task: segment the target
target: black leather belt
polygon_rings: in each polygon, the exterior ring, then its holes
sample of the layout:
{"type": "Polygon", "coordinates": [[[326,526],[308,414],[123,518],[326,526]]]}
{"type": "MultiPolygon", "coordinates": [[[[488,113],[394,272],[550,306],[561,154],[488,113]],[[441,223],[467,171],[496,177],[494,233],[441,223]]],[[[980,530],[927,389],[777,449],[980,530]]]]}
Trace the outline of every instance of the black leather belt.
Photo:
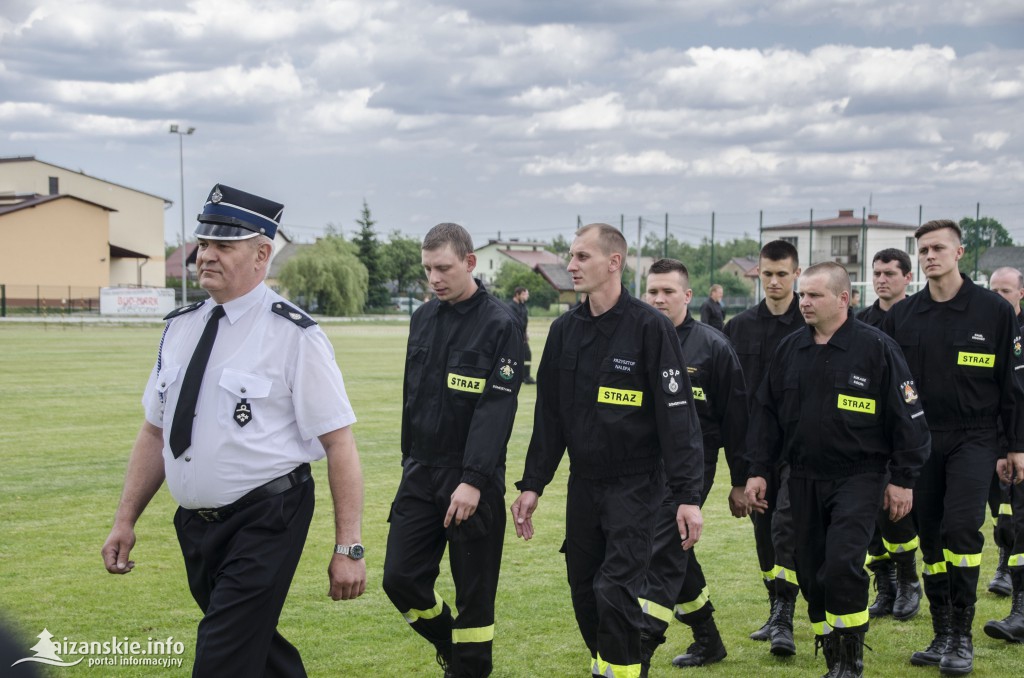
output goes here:
{"type": "Polygon", "coordinates": [[[309,481],[312,477],[309,463],[303,463],[291,472],[254,489],[230,504],[214,509],[191,509],[198,517],[207,522],[223,522],[242,509],[263,500],[280,494],[300,484],[309,481]]]}

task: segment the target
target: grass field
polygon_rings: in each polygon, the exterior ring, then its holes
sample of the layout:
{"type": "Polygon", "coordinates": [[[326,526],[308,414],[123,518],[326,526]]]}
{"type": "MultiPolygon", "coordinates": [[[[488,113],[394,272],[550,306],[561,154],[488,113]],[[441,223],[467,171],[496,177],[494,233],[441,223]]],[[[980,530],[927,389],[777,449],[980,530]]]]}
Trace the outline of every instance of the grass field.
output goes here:
{"type": "MultiPolygon", "coordinates": [[[[155,356],[161,326],[118,326],[0,323],[0,612],[16,627],[27,656],[44,626],[58,640],[101,641],[114,637],[140,641],[171,637],[185,644],[185,668],[190,665],[199,613],[188,592],[181,557],[171,523],[174,503],[163,489],[137,525],[136,570],[125,577],[106,574],[99,554],[118,500],[128,452],[142,419],[139,396],[155,356]]],[[[279,628],[299,648],[311,676],[440,676],[431,651],[406,625],[380,588],[388,508],[400,476],[398,441],[403,360],[407,325],[399,323],[327,324],[359,421],[355,428],[367,486],[363,532],[370,580],[366,594],[356,601],[334,602],[327,597],[326,569],[334,540],[324,462],[314,465],[318,499],[317,513],[279,628]]],[[[588,675],[589,659],[572,616],[563,558],[558,552],[563,536],[566,462],[534,516],[538,534],[529,544],[518,541],[509,525],[497,606],[494,675],[502,677],[588,675]]],[[[797,608],[798,656],[782,662],[770,656],[765,645],[745,639],[763,621],[767,606],[758,575],[749,521],[732,519],[725,505],[728,479],[723,464],[705,510],[705,535],[699,547],[729,654],[723,663],[699,670],[700,676],[752,676],[819,675],[824,672],[823,658],[814,659],[812,636],[802,603],[797,608]]],[[[910,667],[906,657],[931,639],[927,614],[905,624],[885,620],[872,624],[866,655],[867,675],[938,675],[936,671],[910,667]]],[[[975,626],[976,676],[1024,676],[1024,648],[988,639],[980,630],[985,620],[1006,616],[1009,602],[982,591],[975,626]]],[[[524,385],[508,458],[508,504],[514,499],[533,418],[534,388],[524,385]]],[[[85,662],[72,668],[49,668],[49,676],[129,676],[184,675],[187,670],[152,667],[87,667],[85,662]]],[[[677,623],[656,658],[651,676],[680,675],[668,663],[690,640],[677,623]]],[[[547,324],[531,322],[533,353],[539,357],[547,324]]],[[[989,542],[984,553],[982,580],[987,583],[996,556],[989,542]]],[[[437,589],[451,601],[452,588],[445,569],[437,589]]]]}

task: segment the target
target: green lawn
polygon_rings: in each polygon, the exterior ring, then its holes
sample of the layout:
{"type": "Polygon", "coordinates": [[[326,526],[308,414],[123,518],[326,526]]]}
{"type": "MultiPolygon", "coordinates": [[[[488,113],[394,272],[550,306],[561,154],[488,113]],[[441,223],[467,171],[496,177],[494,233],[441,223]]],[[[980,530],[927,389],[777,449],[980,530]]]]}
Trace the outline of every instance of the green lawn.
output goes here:
{"type": "MultiPolygon", "coordinates": [[[[27,655],[44,626],[59,640],[100,641],[114,637],[143,641],[171,637],[185,644],[185,664],[189,665],[199,613],[188,592],[171,518],[175,506],[165,490],[160,492],[137,527],[136,570],[125,577],[106,574],[99,554],[118,499],[128,453],[141,421],[140,394],[155,356],[161,326],[112,326],[0,323],[0,517],[0,611],[18,627],[27,655]]],[[[407,325],[400,323],[345,323],[324,327],[334,344],[359,421],[355,428],[366,480],[364,531],[370,578],[367,593],[358,601],[334,602],[327,597],[326,568],[334,541],[324,463],[314,465],[319,508],[281,622],[281,631],[300,648],[311,676],[440,676],[432,654],[392,607],[380,587],[388,508],[400,475],[398,440],[403,359],[407,325]]],[[[587,676],[590,661],[575,626],[561,554],[565,484],[564,468],[543,498],[536,518],[537,536],[529,543],[517,541],[509,525],[496,618],[495,676],[587,676]]],[[[824,660],[814,658],[812,637],[802,604],[797,611],[798,656],[783,662],[770,657],[766,646],[745,639],[765,618],[766,608],[748,521],[731,519],[726,506],[727,477],[723,464],[707,506],[705,536],[699,547],[730,655],[723,663],[700,671],[702,676],[821,675],[824,660]]],[[[910,668],[906,657],[930,641],[930,626],[924,614],[906,625],[887,620],[872,625],[866,661],[869,675],[938,675],[935,671],[910,668]]],[[[985,619],[1005,617],[1009,603],[982,591],[975,630],[977,676],[1024,675],[1024,648],[990,640],[980,631],[985,619]]],[[[511,483],[520,475],[533,416],[534,387],[525,386],[509,453],[507,504],[517,495],[511,483]]],[[[184,671],[152,667],[87,667],[84,663],[72,668],[52,668],[46,676],[180,676],[184,671]]],[[[690,641],[677,624],[656,659],[651,676],[679,675],[667,662],[690,641]]],[[[546,322],[531,322],[534,354],[540,357],[546,322]]],[[[995,556],[989,543],[983,564],[983,584],[989,579],[995,556]]],[[[444,571],[437,590],[451,600],[452,586],[444,571]]]]}

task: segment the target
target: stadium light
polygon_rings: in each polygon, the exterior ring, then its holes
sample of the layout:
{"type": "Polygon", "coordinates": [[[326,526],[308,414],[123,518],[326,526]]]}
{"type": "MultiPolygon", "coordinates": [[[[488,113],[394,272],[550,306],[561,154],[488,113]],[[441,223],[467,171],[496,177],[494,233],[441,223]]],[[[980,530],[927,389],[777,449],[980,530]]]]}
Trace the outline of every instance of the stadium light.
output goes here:
{"type": "Polygon", "coordinates": [[[185,228],[184,195],[183,154],[183,137],[191,135],[196,131],[196,127],[188,127],[186,131],[180,131],[180,127],[176,124],[170,125],[169,133],[178,135],[179,139],[179,165],[181,200],[181,223],[182,245],[182,267],[181,274],[182,296],[182,305],[187,304],[187,291],[186,287],[187,279],[187,244],[185,228]]]}

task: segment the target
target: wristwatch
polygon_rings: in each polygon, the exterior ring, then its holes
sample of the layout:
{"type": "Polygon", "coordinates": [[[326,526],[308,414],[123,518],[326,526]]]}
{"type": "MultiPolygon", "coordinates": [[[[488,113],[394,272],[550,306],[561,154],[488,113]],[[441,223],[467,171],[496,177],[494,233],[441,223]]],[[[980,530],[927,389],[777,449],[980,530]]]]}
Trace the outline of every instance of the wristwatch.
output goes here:
{"type": "Polygon", "coordinates": [[[358,543],[356,543],[349,546],[336,544],[334,551],[335,554],[345,555],[354,560],[359,560],[364,558],[365,551],[363,545],[358,543]]]}

